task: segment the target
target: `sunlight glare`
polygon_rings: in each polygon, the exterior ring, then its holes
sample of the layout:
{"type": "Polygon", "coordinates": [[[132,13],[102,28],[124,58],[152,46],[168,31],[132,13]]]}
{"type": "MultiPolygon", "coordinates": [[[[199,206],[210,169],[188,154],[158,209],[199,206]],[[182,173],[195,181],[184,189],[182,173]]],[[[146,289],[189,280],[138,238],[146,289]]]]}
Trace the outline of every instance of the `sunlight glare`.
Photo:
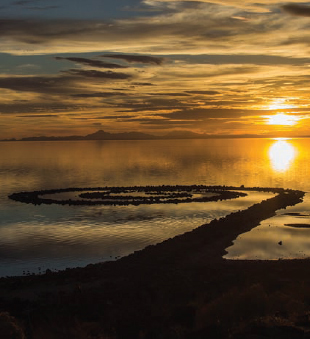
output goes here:
{"type": "Polygon", "coordinates": [[[288,104],[286,99],[281,98],[283,99],[278,99],[271,101],[273,102],[269,104],[268,107],[269,110],[277,110],[286,109],[295,108],[296,106],[292,104],[288,104]]]}
{"type": "Polygon", "coordinates": [[[279,113],[268,117],[267,120],[267,124],[272,125],[281,125],[292,126],[296,124],[300,119],[300,117],[289,115],[283,113],[279,113]]]}
{"type": "Polygon", "coordinates": [[[296,156],[296,150],[294,146],[285,140],[278,140],[274,142],[269,149],[269,156],[271,163],[272,168],[276,171],[281,172],[283,172],[289,169],[292,163],[296,156]]]}

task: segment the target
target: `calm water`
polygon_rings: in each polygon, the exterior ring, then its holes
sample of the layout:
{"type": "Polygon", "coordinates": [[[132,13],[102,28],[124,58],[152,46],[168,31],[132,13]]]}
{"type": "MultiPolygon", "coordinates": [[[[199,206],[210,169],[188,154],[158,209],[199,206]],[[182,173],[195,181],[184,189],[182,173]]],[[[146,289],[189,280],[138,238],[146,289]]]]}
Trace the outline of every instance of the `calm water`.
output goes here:
{"type": "MultiPolygon", "coordinates": [[[[114,207],[94,206],[35,206],[11,201],[6,196],[14,192],[56,188],[78,187],[191,184],[280,187],[310,190],[310,139],[282,140],[260,139],[228,139],[222,140],[129,141],[22,142],[0,142],[0,177],[1,181],[0,204],[0,276],[22,274],[27,271],[38,273],[47,269],[60,269],[114,259],[189,230],[202,224],[265,199],[271,195],[260,193],[252,193],[246,198],[214,203],[196,203],[176,205],[150,205],[114,207]]],[[[309,224],[310,201],[307,195],[304,203],[292,208],[293,213],[302,212],[303,216],[284,216],[285,211],[280,211],[278,216],[266,221],[256,229],[238,238],[229,252],[228,258],[257,258],[302,257],[310,255],[310,229],[283,225],[290,224],[309,224]],[[283,246],[277,245],[281,239],[283,246]]]]}

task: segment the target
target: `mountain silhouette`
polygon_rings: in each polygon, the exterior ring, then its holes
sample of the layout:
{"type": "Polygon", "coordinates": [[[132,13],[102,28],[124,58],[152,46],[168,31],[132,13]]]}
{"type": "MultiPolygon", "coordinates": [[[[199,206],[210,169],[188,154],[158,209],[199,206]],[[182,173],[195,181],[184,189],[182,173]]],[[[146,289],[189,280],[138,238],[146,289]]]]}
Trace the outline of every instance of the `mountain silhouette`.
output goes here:
{"type": "Polygon", "coordinates": [[[150,140],[159,139],[156,136],[139,132],[132,132],[116,133],[112,133],[106,132],[102,130],[98,130],[98,131],[92,134],[87,135],[82,139],[87,140],[150,140]]]}
{"type": "MultiPolygon", "coordinates": [[[[4,139],[0,140],[1,141],[67,141],[74,140],[72,141],[81,140],[156,140],[189,139],[199,139],[222,138],[232,138],[236,137],[241,138],[249,138],[262,137],[258,135],[240,135],[236,136],[226,135],[219,135],[201,134],[189,131],[173,131],[161,136],[157,136],[150,134],[139,132],[132,132],[113,133],[107,132],[103,130],[99,130],[95,132],[84,136],[71,135],[73,136],[45,136],[27,137],[20,139],[13,138],[11,139],[4,139]]],[[[273,137],[271,136],[264,136],[267,137],[273,137]]]]}

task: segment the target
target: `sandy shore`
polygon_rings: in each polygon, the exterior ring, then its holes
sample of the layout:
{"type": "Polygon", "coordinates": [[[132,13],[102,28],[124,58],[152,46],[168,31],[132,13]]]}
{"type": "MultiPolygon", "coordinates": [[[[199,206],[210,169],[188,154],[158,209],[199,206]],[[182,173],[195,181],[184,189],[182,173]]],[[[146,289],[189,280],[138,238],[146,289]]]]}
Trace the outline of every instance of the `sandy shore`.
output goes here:
{"type": "Polygon", "coordinates": [[[244,211],[233,213],[219,220],[215,220],[192,231],[147,248],[114,262],[92,265],[82,269],[78,268],[56,273],[48,272],[46,275],[0,279],[0,291],[1,311],[9,312],[13,319],[4,314],[0,318],[0,335],[10,326],[16,328],[28,338],[204,338],[308,338],[310,326],[308,315],[310,308],[310,260],[246,261],[233,261],[222,259],[226,249],[239,234],[256,227],[261,221],[274,215],[276,210],[298,203],[305,193],[298,191],[283,191],[276,196],[253,206],[244,211]]]}

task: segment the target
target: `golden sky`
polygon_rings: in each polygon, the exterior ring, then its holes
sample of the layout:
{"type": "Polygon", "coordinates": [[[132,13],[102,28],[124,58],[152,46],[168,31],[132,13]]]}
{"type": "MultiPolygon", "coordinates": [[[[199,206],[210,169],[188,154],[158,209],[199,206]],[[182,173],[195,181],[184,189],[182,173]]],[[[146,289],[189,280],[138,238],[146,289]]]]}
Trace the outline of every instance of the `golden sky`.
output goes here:
{"type": "Polygon", "coordinates": [[[175,130],[184,130],[215,135],[249,135],[286,137],[310,135],[308,128],[310,61],[310,2],[302,1],[281,2],[273,0],[211,0],[207,1],[139,0],[22,0],[18,1],[2,0],[0,7],[0,117],[1,139],[46,135],[84,135],[100,129],[110,132],[138,131],[159,135],[175,130]]]}

